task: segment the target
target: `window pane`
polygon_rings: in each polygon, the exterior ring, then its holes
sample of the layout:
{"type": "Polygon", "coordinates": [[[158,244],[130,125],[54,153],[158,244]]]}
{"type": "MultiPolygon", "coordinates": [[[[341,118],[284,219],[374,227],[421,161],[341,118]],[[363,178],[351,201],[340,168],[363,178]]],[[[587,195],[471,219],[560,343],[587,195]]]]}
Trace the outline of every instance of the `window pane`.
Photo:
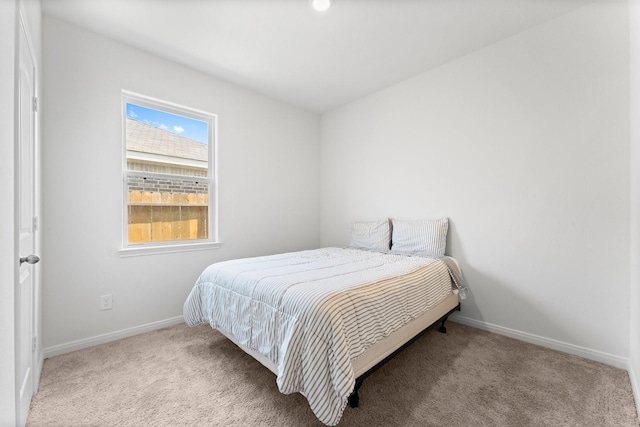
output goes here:
{"type": "Polygon", "coordinates": [[[216,239],[216,218],[212,216],[216,211],[215,205],[210,209],[209,193],[216,190],[214,163],[215,130],[216,116],[206,112],[123,91],[124,148],[125,206],[126,228],[124,246],[133,245],[142,248],[164,242],[192,242],[216,239]]]}
{"type": "Polygon", "coordinates": [[[209,185],[207,181],[196,181],[166,178],[127,176],[127,189],[128,243],[158,242],[165,241],[207,239],[209,235],[208,212],[208,199],[209,185]]]}
{"type": "Polygon", "coordinates": [[[130,103],[126,103],[126,147],[127,169],[129,170],[192,176],[208,176],[208,141],[209,131],[207,122],[130,103]]]}

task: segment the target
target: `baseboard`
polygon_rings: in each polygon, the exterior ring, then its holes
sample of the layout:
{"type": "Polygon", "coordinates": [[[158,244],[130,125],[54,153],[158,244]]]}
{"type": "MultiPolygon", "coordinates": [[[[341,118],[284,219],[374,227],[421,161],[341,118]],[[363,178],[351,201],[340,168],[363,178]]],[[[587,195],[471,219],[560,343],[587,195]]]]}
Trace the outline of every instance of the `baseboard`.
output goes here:
{"type": "Polygon", "coordinates": [[[587,348],[556,340],[496,325],[462,316],[455,313],[449,318],[454,322],[484,330],[548,348],[575,355],[626,370],[629,370],[629,359],[587,348]]]}
{"type": "Polygon", "coordinates": [[[87,338],[49,347],[43,349],[43,358],[47,358],[109,342],[139,334],[166,327],[184,323],[184,316],[178,316],[176,317],[167,319],[117,331],[92,337],[87,338]]]}

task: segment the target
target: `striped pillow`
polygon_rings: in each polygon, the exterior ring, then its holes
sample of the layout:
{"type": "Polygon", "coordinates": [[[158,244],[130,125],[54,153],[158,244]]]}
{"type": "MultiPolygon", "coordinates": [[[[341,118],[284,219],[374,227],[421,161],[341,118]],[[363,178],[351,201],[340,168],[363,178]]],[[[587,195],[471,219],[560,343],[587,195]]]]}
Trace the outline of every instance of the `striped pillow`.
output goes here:
{"type": "Polygon", "coordinates": [[[388,251],[390,247],[390,243],[391,233],[388,219],[372,222],[353,222],[351,225],[351,234],[350,247],[382,251],[388,251]]]}
{"type": "Polygon", "coordinates": [[[426,252],[444,257],[446,246],[446,239],[448,228],[448,218],[440,218],[442,219],[429,220],[407,221],[392,220],[392,228],[393,232],[391,249],[394,251],[409,252],[426,252]]]}

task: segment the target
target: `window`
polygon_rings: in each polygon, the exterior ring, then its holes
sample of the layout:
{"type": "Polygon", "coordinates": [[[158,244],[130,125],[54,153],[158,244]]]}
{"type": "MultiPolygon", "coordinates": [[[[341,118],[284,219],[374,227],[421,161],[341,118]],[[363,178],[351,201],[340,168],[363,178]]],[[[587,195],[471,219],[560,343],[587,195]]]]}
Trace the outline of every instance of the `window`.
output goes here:
{"type": "Polygon", "coordinates": [[[123,253],[134,252],[150,253],[171,250],[189,250],[214,246],[217,240],[215,147],[216,115],[128,92],[122,92],[124,154],[123,158],[124,212],[123,253]]]}

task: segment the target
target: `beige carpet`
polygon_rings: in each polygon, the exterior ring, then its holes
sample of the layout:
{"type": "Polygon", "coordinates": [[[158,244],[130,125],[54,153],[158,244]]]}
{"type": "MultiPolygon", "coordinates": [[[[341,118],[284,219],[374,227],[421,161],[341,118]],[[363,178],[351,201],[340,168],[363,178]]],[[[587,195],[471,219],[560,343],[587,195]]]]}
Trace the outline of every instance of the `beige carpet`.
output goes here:
{"type": "MultiPolygon", "coordinates": [[[[449,322],[448,333],[429,332],[366,380],[360,392],[360,408],[346,408],[340,426],[639,426],[627,371],[449,322]]],[[[284,395],[278,392],[273,374],[207,325],[194,328],[179,325],[45,360],[39,391],[32,401],[27,426],[321,426],[300,394],[284,395]]]]}

